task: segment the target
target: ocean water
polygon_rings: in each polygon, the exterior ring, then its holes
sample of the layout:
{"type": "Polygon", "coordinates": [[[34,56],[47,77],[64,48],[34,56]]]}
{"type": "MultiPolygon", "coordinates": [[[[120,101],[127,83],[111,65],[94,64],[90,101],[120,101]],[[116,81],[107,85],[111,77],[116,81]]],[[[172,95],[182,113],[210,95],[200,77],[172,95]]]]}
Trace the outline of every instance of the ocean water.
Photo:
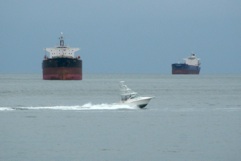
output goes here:
{"type": "Polygon", "coordinates": [[[0,74],[0,160],[7,161],[87,161],[158,161],[162,160],[167,161],[241,161],[241,75],[169,75],[147,74],[85,74],[82,81],[43,81],[40,74],[0,74]],[[141,109],[134,107],[115,105],[119,100],[119,83],[123,79],[130,88],[144,96],[156,96],[148,105],[146,109],[141,109]]]}

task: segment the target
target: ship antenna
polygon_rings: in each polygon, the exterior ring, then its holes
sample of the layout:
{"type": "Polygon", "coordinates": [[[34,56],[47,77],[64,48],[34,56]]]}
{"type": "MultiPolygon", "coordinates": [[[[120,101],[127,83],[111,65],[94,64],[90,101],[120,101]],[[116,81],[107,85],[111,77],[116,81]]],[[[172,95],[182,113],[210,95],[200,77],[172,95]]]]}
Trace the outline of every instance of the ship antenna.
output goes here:
{"type": "Polygon", "coordinates": [[[63,47],[64,47],[64,40],[63,33],[61,31],[61,35],[59,39],[60,39],[60,46],[63,47]]]}

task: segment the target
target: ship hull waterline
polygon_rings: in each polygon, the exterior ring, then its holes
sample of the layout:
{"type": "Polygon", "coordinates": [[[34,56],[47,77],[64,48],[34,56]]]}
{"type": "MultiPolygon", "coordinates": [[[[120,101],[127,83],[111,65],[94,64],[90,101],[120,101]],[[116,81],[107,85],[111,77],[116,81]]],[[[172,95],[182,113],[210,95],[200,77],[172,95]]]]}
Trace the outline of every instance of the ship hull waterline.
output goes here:
{"type": "Polygon", "coordinates": [[[180,70],[174,69],[176,70],[172,70],[172,74],[197,74],[198,76],[199,72],[200,71],[188,70],[180,70]]]}
{"type": "Polygon", "coordinates": [[[68,67],[51,67],[47,68],[44,68],[43,71],[43,80],[82,80],[82,72],[80,68],[68,67]]]}

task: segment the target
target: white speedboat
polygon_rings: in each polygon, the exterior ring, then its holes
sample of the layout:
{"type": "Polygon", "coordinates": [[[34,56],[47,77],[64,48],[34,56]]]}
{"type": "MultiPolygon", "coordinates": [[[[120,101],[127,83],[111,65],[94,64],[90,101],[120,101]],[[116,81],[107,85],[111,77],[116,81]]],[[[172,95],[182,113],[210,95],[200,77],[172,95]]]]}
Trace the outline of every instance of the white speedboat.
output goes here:
{"type": "Polygon", "coordinates": [[[144,108],[149,102],[153,97],[146,97],[138,96],[137,92],[132,91],[131,89],[127,87],[128,86],[123,83],[125,83],[124,81],[120,81],[120,91],[121,99],[121,103],[133,106],[138,106],[140,108],[144,108]]]}

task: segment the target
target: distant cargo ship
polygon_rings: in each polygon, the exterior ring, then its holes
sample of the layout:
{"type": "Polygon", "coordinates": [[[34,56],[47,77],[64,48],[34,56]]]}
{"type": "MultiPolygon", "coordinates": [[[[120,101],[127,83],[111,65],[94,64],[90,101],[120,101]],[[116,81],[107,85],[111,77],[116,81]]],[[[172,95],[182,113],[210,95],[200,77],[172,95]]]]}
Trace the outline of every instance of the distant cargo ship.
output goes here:
{"type": "Polygon", "coordinates": [[[178,63],[172,64],[172,74],[199,74],[200,72],[200,68],[201,70],[200,66],[201,62],[200,64],[200,60],[201,59],[197,58],[195,54],[191,54],[191,56],[188,56],[190,57],[184,59],[184,63],[178,63]]]}
{"type": "Polygon", "coordinates": [[[82,61],[80,57],[81,56],[74,57],[74,53],[80,49],[78,48],[71,48],[64,45],[64,40],[63,33],[61,33],[59,46],[52,48],[46,48],[45,51],[49,52],[49,57],[45,55],[44,59],[42,63],[43,77],[44,80],[82,80],[82,61]]]}

